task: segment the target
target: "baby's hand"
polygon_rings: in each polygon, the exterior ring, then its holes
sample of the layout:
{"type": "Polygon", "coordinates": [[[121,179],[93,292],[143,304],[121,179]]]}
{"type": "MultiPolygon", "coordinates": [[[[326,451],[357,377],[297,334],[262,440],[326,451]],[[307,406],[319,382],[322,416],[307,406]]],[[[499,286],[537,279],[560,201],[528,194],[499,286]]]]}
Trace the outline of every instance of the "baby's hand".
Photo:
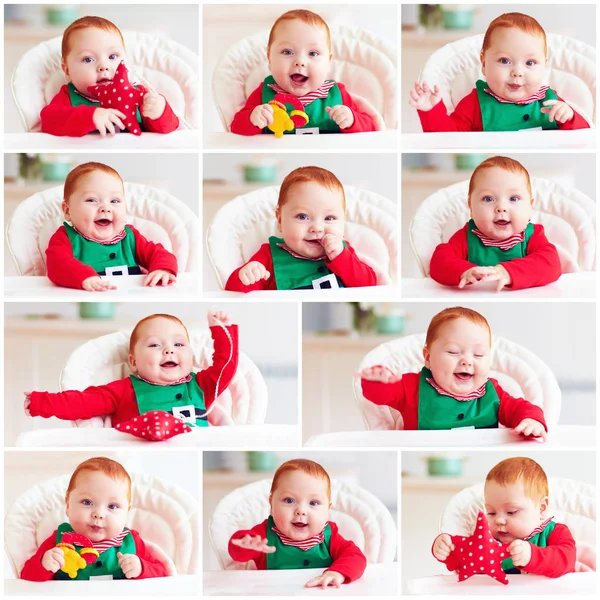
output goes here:
{"type": "Polygon", "coordinates": [[[356,374],[363,379],[373,381],[384,383],[393,383],[399,381],[402,377],[395,374],[387,367],[378,365],[366,368],[356,374]]]}
{"type": "Polygon", "coordinates": [[[337,124],[340,129],[346,129],[351,127],[354,123],[354,116],[352,110],[348,107],[344,105],[338,105],[333,107],[326,107],[326,111],[330,118],[337,124]]]}
{"type": "Polygon", "coordinates": [[[65,559],[63,551],[59,548],[55,547],[47,551],[43,554],[41,563],[43,568],[50,572],[55,573],[62,568],[65,564],[65,559]]]}
{"type": "Polygon", "coordinates": [[[507,550],[511,557],[515,567],[525,567],[531,561],[531,544],[524,540],[515,540],[508,546],[507,550]]]}
{"type": "Polygon", "coordinates": [[[31,400],[31,392],[25,392],[24,409],[26,416],[31,416],[30,410],[31,400]]]}
{"type": "Polygon", "coordinates": [[[546,441],[547,437],[547,433],[542,423],[530,418],[525,418],[514,428],[513,433],[538,438],[542,438],[543,441],[546,441]]]}
{"type": "Polygon", "coordinates": [[[498,265],[494,267],[482,267],[478,266],[470,268],[462,274],[458,286],[460,290],[469,284],[473,285],[481,281],[497,281],[496,291],[501,291],[504,287],[512,284],[512,279],[510,275],[503,265],[498,265]]]}
{"type": "Polygon", "coordinates": [[[239,272],[238,275],[240,280],[243,285],[251,285],[263,279],[268,280],[270,276],[270,273],[263,264],[258,261],[251,261],[244,266],[239,272]]]}
{"type": "Polygon", "coordinates": [[[258,106],[253,109],[250,115],[250,121],[254,126],[262,129],[273,123],[274,118],[273,115],[274,111],[273,107],[269,104],[263,104],[258,106]]]}
{"type": "Polygon", "coordinates": [[[231,325],[231,318],[227,312],[223,311],[218,311],[214,310],[207,313],[207,318],[209,327],[220,325],[231,325]]]}
{"type": "Polygon", "coordinates": [[[141,110],[142,116],[154,120],[162,116],[166,106],[166,99],[162,96],[153,91],[149,91],[143,95],[141,110]]]}
{"type": "Polygon", "coordinates": [[[142,572],[142,567],[141,562],[138,556],[134,554],[123,554],[118,551],[117,556],[119,565],[125,576],[128,579],[136,578],[140,576],[142,572]]]}
{"type": "Polygon", "coordinates": [[[102,279],[100,276],[93,276],[86,279],[82,282],[82,288],[87,291],[98,291],[102,292],[104,291],[117,289],[117,287],[107,280],[102,279]]]}
{"type": "Polygon", "coordinates": [[[435,85],[432,91],[426,83],[415,82],[414,89],[410,90],[410,95],[409,104],[415,109],[426,112],[430,110],[442,100],[440,91],[437,85],[435,85]]]}
{"type": "Polygon", "coordinates": [[[327,233],[321,238],[320,242],[324,249],[326,254],[329,261],[332,261],[340,255],[344,249],[341,237],[331,233],[327,233]]]}
{"type": "Polygon", "coordinates": [[[161,285],[166,286],[176,282],[176,276],[169,272],[161,269],[157,269],[148,273],[142,282],[142,286],[153,287],[157,285],[161,285]]]}
{"type": "Polygon", "coordinates": [[[122,131],[126,128],[121,119],[126,119],[126,116],[121,111],[114,109],[96,108],[93,114],[93,124],[98,131],[101,137],[105,137],[107,133],[111,136],[115,134],[115,125],[119,127],[122,131]]]}
{"type": "Polygon", "coordinates": [[[308,588],[321,586],[324,589],[329,586],[334,586],[339,589],[345,580],[345,576],[338,572],[334,571],[327,570],[322,574],[309,580],[304,586],[308,588]]]}
{"type": "Polygon", "coordinates": [[[443,562],[447,559],[451,552],[455,550],[455,546],[452,543],[451,536],[445,533],[440,535],[435,539],[433,547],[433,553],[435,558],[443,562]]]}
{"type": "Polygon", "coordinates": [[[541,108],[541,112],[549,115],[549,121],[552,122],[555,120],[561,123],[565,123],[573,119],[574,115],[574,111],[569,105],[564,102],[556,100],[548,100],[543,102],[544,108],[541,108]]]}
{"type": "Polygon", "coordinates": [[[267,540],[258,535],[254,536],[247,534],[242,538],[232,540],[232,543],[244,549],[256,551],[264,553],[272,553],[276,551],[276,548],[268,545],[267,540]]]}

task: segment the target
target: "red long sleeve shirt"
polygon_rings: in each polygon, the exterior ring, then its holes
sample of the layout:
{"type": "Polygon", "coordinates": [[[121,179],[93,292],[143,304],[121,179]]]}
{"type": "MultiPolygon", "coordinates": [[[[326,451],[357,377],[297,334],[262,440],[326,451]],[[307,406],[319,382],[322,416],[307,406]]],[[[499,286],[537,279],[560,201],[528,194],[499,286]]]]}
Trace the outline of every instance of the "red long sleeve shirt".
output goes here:
{"type": "MultiPolygon", "coordinates": [[[[417,111],[422,125],[423,132],[443,132],[466,131],[483,131],[482,117],[476,89],[474,89],[457,104],[453,113],[449,116],[443,100],[438,103],[429,111],[417,111]]],[[[586,120],[573,109],[574,115],[570,121],[563,123],[557,122],[558,128],[565,130],[585,129],[590,127],[586,120]]],[[[565,102],[559,96],[560,101],[565,102]]]]}
{"type": "MultiPolygon", "coordinates": [[[[26,561],[20,574],[20,578],[26,580],[40,582],[52,580],[54,575],[51,571],[46,570],[42,565],[42,558],[45,553],[56,546],[56,540],[57,530],[55,530],[40,546],[34,555],[26,561]]],[[[136,554],[140,560],[142,568],[142,573],[135,579],[141,579],[159,577],[166,577],[168,574],[165,565],[154,557],[148,550],[145,544],[137,531],[133,530],[129,530],[134,540],[136,548],[136,554]]]]}
{"type": "MultiPolygon", "coordinates": [[[[377,276],[374,270],[360,260],[351,246],[347,241],[348,246],[332,261],[325,259],[325,263],[332,273],[340,277],[346,287],[377,286],[377,276]]],[[[272,256],[269,243],[264,243],[259,249],[256,254],[252,256],[248,262],[257,261],[264,265],[270,275],[267,280],[261,280],[249,285],[242,284],[239,277],[239,272],[245,265],[238,268],[228,278],[225,289],[231,291],[248,292],[256,290],[277,290],[274,273],[272,256]]]]}
{"type": "MultiPolygon", "coordinates": [[[[67,85],[63,85],[55,96],[47,106],[43,108],[40,114],[42,132],[58,136],[81,137],[92,132],[97,129],[93,122],[93,113],[101,105],[93,106],[72,106],[67,85]]],[[[177,129],[180,122],[167,101],[162,115],[156,119],[151,119],[142,115],[142,130],[148,132],[163,133],[169,133],[177,129]]],[[[137,86],[143,93],[148,91],[142,86],[137,86]]]]}
{"type": "MultiPolygon", "coordinates": [[[[420,377],[419,373],[406,373],[398,382],[388,383],[361,379],[362,392],[364,397],[375,404],[389,406],[399,411],[403,418],[404,430],[418,430],[418,417],[419,385],[420,377]]],[[[490,378],[499,398],[499,406],[498,419],[499,423],[509,428],[515,428],[523,419],[530,418],[542,424],[547,431],[547,428],[542,409],[522,398],[514,398],[504,391],[500,386],[497,380],[490,378]]]]}
{"type": "MultiPolygon", "coordinates": [[[[32,417],[39,416],[44,418],[55,417],[65,420],[89,419],[96,416],[110,415],[113,427],[140,415],[131,379],[127,377],[104,385],[87,387],[83,392],[74,390],[55,393],[43,392],[32,392],[29,410],[32,417]]],[[[220,326],[213,326],[211,332],[214,342],[214,348],[212,365],[196,375],[198,385],[203,390],[205,406],[209,408],[215,399],[216,384],[220,374],[229,357],[231,349],[229,339],[220,326]]],[[[219,383],[219,388],[222,392],[229,384],[237,369],[238,361],[238,325],[229,325],[228,329],[233,343],[233,357],[224,370],[219,383]]]]}
{"type": "MultiPolygon", "coordinates": [[[[352,541],[344,539],[339,533],[337,525],[330,521],[331,534],[329,551],[333,561],[331,566],[325,570],[338,572],[345,577],[344,583],[349,583],[361,577],[366,567],[366,558],[362,552],[352,541]]],[[[232,543],[233,539],[240,539],[247,535],[254,536],[258,535],[263,539],[267,538],[267,519],[249,530],[239,530],[231,536],[228,547],[229,554],[234,561],[242,562],[254,561],[258,570],[267,570],[266,553],[244,549],[232,543]]]]}
{"type": "MultiPolygon", "coordinates": [[[[53,235],[50,239],[46,254],[47,271],[48,277],[55,285],[78,289],[82,289],[82,284],[85,279],[98,275],[94,269],[78,260],[74,257],[71,243],[63,224],[53,235]]],[[[128,224],[134,235],[136,246],[136,261],[140,267],[145,268],[150,272],[161,269],[177,276],[177,260],[175,256],[166,250],[162,244],[149,241],[136,230],[133,226],[128,224]]]]}
{"type": "MultiPolygon", "coordinates": [[[[265,82],[262,82],[251,94],[247,99],[245,105],[235,116],[230,126],[230,131],[237,134],[249,136],[260,134],[264,131],[262,128],[254,126],[250,120],[250,115],[254,108],[262,104],[262,88],[265,82]]],[[[365,112],[361,112],[358,106],[346,89],[344,85],[338,82],[337,85],[340,90],[342,98],[342,104],[351,109],[354,117],[354,122],[352,126],[348,128],[340,130],[343,133],[353,133],[375,131],[376,127],[372,116],[365,112]]]]}
{"type": "MultiPolygon", "coordinates": [[[[543,225],[534,224],[534,231],[529,240],[527,247],[527,256],[500,263],[508,272],[512,280],[511,289],[521,289],[546,285],[558,280],[561,274],[560,260],[555,246],[549,242],[545,235],[543,225]]],[[[432,256],[430,264],[430,276],[438,283],[449,286],[458,286],[462,273],[475,266],[467,260],[468,252],[467,236],[468,228],[468,222],[464,227],[455,233],[447,242],[437,246],[432,256]]]]}

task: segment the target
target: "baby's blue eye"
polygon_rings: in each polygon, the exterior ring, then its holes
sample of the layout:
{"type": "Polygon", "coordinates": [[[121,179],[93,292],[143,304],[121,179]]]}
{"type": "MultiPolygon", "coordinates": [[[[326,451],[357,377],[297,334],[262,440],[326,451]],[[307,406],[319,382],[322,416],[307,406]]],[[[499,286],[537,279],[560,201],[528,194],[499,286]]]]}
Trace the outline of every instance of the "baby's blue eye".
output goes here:
{"type": "Polygon", "coordinates": [[[154,348],[154,347],[158,347],[160,345],[157,343],[156,343],[149,344],[149,347],[154,348]]]}
{"type": "Polygon", "coordinates": [[[499,62],[504,65],[510,64],[510,60],[506,58],[501,58],[500,57],[499,62]]]}
{"type": "Polygon", "coordinates": [[[487,203],[488,202],[493,202],[494,200],[494,198],[490,196],[485,196],[482,200],[487,203]]]}
{"type": "Polygon", "coordinates": [[[296,215],[296,217],[297,219],[303,221],[308,219],[308,216],[305,214],[300,214],[296,215]]]}
{"type": "Polygon", "coordinates": [[[119,509],[119,505],[114,503],[109,505],[109,509],[114,510],[119,509]]]}
{"type": "Polygon", "coordinates": [[[535,66],[537,64],[535,60],[530,60],[526,62],[526,65],[532,67],[530,66],[535,66]]]}
{"type": "Polygon", "coordinates": [[[119,55],[115,53],[114,53],[109,56],[109,59],[114,60],[120,57],[119,56],[119,55]]]}
{"type": "Polygon", "coordinates": [[[280,53],[287,56],[292,55],[292,51],[288,49],[285,49],[280,53]]]}
{"type": "Polygon", "coordinates": [[[283,502],[287,504],[293,504],[294,502],[295,501],[291,498],[287,497],[283,499],[283,502]]]}
{"type": "Polygon", "coordinates": [[[327,221],[335,221],[336,219],[336,217],[332,215],[325,217],[326,222],[327,221]]]}
{"type": "Polygon", "coordinates": [[[175,343],[175,346],[178,347],[184,347],[185,344],[178,342],[180,343],[175,343]]]}
{"type": "Polygon", "coordinates": [[[88,63],[94,62],[94,59],[91,57],[84,57],[81,62],[88,63]]]}
{"type": "Polygon", "coordinates": [[[310,502],[310,506],[313,506],[314,507],[319,505],[320,504],[319,501],[314,500],[310,502]]]}
{"type": "Polygon", "coordinates": [[[92,504],[91,500],[85,499],[81,501],[84,506],[91,506],[92,504]]]}
{"type": "Polygon", "coordinates": [[[521,199],[517,196],[511,196],[510,199],[511,202],[517,202],[521,199]]]}
{"type": "Polygon", "coordinates": [[[310,53],[309,51],[309,56],[314,57],[315,57],[319,56],[319,52],[315,51],[311,51],[310,53]]]}
{"type": "Polygon", "coordinates": [[[97,201],[93,198],[89,198],[84,201],[86,202],[91,202],[89,203],[95,202],[97,201]]]}

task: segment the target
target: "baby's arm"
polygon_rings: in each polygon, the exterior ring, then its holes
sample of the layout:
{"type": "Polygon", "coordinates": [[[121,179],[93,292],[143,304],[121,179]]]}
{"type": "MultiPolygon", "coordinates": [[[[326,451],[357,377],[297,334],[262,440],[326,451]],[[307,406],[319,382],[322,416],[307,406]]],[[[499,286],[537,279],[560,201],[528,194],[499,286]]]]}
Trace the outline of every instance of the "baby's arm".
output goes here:
{"type": "Polygon", "coordinates": [[[437,560],[444,563],[449,571],[455,571],[459,565],[459,556],[456,550],[453,537],[446,533],[442,533],[436,537],[432,546],[432,554],[437,560]]]}
{"type": "Polygon", "coordinates": [[[440,244],[435,249],[430,262],[430,277],[442,285],[451,286],[455,286],[459,285],[462,274],[475,266],[467,260],[468,253],[467,238],[467,231],[468,223],[465,226],[452,235],[448,242],[440,244]]]}
{"type": "Polygon", "coordinates": [[[269,244],[267,243],[262,245],[256,253],[251,257],[249,261],[234,271],[229,277],[225,286],[225,290],[232,291],[248,292],[258,290],[276,289],[274,278],[272,257],[269,244]],[[243,284],[240,278],[240,271],[251,262],[257,262],[263,265],[268,275],[267,279],[260,279],[251,284],[243,284]]]}
{"type": "Polygon", "coordinates": [[[378,365],[364,369],[358,374],[361,378],[361,385],[363,396],[368,400],[376,404],[389,406],[397,410],[401,411],[405,401],[404,387],[401,382],[402,377],[395,374],[389,369],[383,366],[378,365]]]}
{"type": "MultiPolygon", "coordinates": [[[[368,113],[360,110],[359,106],[348,92],[343,84],[337,83],[339,89],[340,89],[342,100],[342,106],[346,107],[351,111],[353,118],[353,123],[349,126],[341,129],[342,133],[347,133],[370,132],[376,130],[375,122],[372,116],[368,113]]],[[[332,110],[336,108],[335,106],[332,110]]]]}
{"type": "Polygon", "coordinates": [[[229,540],[228,551],[232,559],[237,562],[247,562],[253,559],[258,569],[266,569],[266,563],[265,554],[273,552],[275,548],[269,547],[266,543],[266,534],[267,520],[266,520],[249,530],[240,530],[234,533],[229,540]]]}
{"type": "Polygon", "coordinates": [[[237,112],[230,126],[230,130],[232,133],[249,136],[256,135],[262,133],[262,128],[255,126],[251,121],[251,115],[253,110],[257,107],[263,104],[262,99],[262,89],[263,83],[261,83],[251,94],[247,99],[244,107],[237,112]]]}
{"type": "Polygon", "coordinates": [[[499,408],[498,419],[501,424],[512,429],[516,428],[526,419],[530,419],[540,424],[543,428],[544,432],[548,431],[543,412],[541,408],[522,398],[514,398],[502,389],[496,380],[491,379],[499,398],[499,408]]]}
{"type": "Polygon", "coordinates": [[[176,130],[179,126],[179,120],[173,111],[165,96],[147,90],[142,86],[137,87],[145,92],[142,105],[140,108],[140,113],[142,117],[142,123],[145,131],[165,134],[176,130]],[[156,106],[160,108],[163,100],[165,104],[161,113],[157,114],[156,106]]]}
{"type": "Polygon", "coordinates": [[[159,577],[166,577],[168,574],[165,565],[151,554],[138,532],[134,530],[130,530],[130,533],[133,537],[136,549],[136,555],[141,564],[141,574],[134,578],[141,579],[159,577]]]}
{"type": "MultiPolygon", "coordinates": [[[[568,120],[563,122],[557,118],[555,119],[559,129],[566,130],[586,129],[590,127],[589,123],[579,114],[575,110],[575,109],[557,95],[559,104],[561,103],[570,109],[573,113],[572,117],[568,120]]],[[[557,101],[548,101],[552,103],[541,110],[548,115],[556,108],[557,101]]]]}
{"type": "Polygon", "coordinates": [[[131,225],[128,226],[134,234],[136,246],[136,259],[139,265],[147,270],[148,274],[144,281],[144,285],[148,285],[154,274],[159,275],[163,275],[168,284],[175,282],[178,271],[178,267],[177,260],[174,254],[166,250],[162,244],[153,242],[148,240],[136,229],[131,225]]]}
{"type": "Polygon", "coordinates": [[[576,545],[569,528],[562,524],[557,523],[554,529],[547,539],[547,547],[544,548],[531,545],[531,557],[528,563],[521,567],[526,571],[532,574],[555,578],[574,571],[576,560],[576,545]]]}
{"type": "MultiPolygon", "coordinates": [[[[53,549],[56,545],[56,539],[57,531],[55,530],[39,547],[35,554],[26,561],[20,574],[20,578],[25,580],[41,582],[51,580],[55,572],[59,570],[58,568],[54,571],[47,570],[42,564],[45,554],[53,549]]],[[[64,554],[63,556],[63,566],[64,564],[64,554]]]]}
{"type": "Polygon", "coordinates": [[[477,96],[477,92],[475,88],[471,93],[464,97],[457,105],[453,113],[448,115],[443,99],[428,111],[417,110],[422,126],[423,132],[443,132],[466,131],[483,131],[481,116],[481,112],[477,96]]]}
{"type": "Polygon", "coordinates": [[[364,572],[367,564],[366,557],[354,542],[344,539],[339,533],[337,524],[330,522],[331,531],[330,550],[331,557],[333,561],[330,567],[327,568],[324,574],[331,571],[341,574],[344,578],[344,583],[349,583],[360,578],[364,572]]]}
{"type": "Polygon", "coordinates": [[[346,242],[348,245],[334,260],[330,261],[326,260],[326,264],[330,270],[341,278],[346,287],[377,286],[377,276],[374,270],[365,263],[360,260],[351,246],[346,242]]]}
{"type": "Polygon", "coordinates": [[[68,89],[65,84],[47,106],[43,108],[40,114],[42,132],[58,136],[64,136],[81,137],[96,130],[93,118],[97,106],[79,106],[75,107],[71,105],[68,89]]]}

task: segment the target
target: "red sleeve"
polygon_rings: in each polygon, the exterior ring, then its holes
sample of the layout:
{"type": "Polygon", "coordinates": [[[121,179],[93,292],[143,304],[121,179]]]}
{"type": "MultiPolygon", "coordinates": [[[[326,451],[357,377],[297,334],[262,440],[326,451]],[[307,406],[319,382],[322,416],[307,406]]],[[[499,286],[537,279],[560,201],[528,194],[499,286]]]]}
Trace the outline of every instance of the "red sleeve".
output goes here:
{"type": "Polygon", "coordinates": [[[554,529],[547,539],[547,546],[543,548],[531,545],[531,557],[530,561],[523,569],[528,573],[555,578],[575,571],[576,555],[576,547],[575,542],[569,530],[565,525],[557,523],[554,529]]]}
{"type": "Polygon", "coordinates": [[[349,583],[360,578],[364,572],[367,564],[366,557],[353,541],[344,539],[339,533],[337,525],[330,521],[331,535],[329,550],[333,561],[332,565],[325,570],[341,573],[345,578],[344,583],[349,583]]]}
{"type": "Polygon", "coordinates": [[[467,236],[468,223],[463,228],[454,233],[448,241],[437,246],[431,258],[430,265],[430,277],[442,285],[451,286],[456,286],[459,284],[461,275],[469,269],[475,266],[467,260],[468,253],[467,236]]]}
{"type": "Polygon", "coordinates": [[[44,553],[56,546],[57,529],[39,546],[35,554],[26,561],[20,574],[20,578],[25,580],[41,582],[51,580],[53,576],[53,572],[46,570],[41,563],[44,553]]]}
{"type": "Polygon", "coordinates": [[[48,278],[56,285],[63,287],[78,289],[82,289],[82,284],[85,279],[98,275],[94,269],[78,260],[74,257],[72,247],[64,226],[60,226],[50,239],[46,252],[46,262],[48,278]]]}
{"type": "Polygon", "coordinates": [[[273,290],[277,289],[274,275],[272,257],[269,243],[264,243],[259,249],[248,261],[233,272],[229,277],[225,286],[225,290],[232,291],[237,291],[245,293],[256,290],[273,290]],[[251,285],[245,285],[241,283],[239,276],[239,271],[247,264],[253,261],[257,261],[264,265],[270,275],[268,279],[258,281],[251,285]]]}
{"type": "Polygon", "coordinates": [[[227,388],[237,370],[239,356],[238,325],[228,325],[227,329],[231,336],[233,345],[232,350],[229,339],[221,327],[220,325],[210,327],[212,337],[214,341],[214,348],[213,352],[212,365],[197,374],[197,381],[204,394],[205,407],[208,409],[214,401],[217,381],[220,376],[219,385],[219,395],[227,388]],[[231,361],[225,366],[231,354],[231,361]]]}
{"type": "Polygon", "coordinates": [[[244,107],[236,113],[230,127],[230,132],[237,134],[249,136],[260,134],[262,133],[262,129],[253,125],[250,121],[250,115],[254,108],[262,104],[262,89],[263,83],[261,83],[251,94],[247,99],[244,107]]]}
{"type": "Polygon", "coordinates": [[[230,555],[233,560],[237,562],[245,562],[254,561],[258,570],[266,570],[266,557],[265,553],[244,549],[232,543],[233,539],[242,539],[245,535],[260,536],[262,540],[267,538],[266,531],[268,519],[248,530],[240,530],[234,533],[229,540],[228,549],[230,555]]]}
{"type": "Polygon", "coordinates": [[[168,576],[167,570],[164,564],[152,555],[137,531],[133,530],[129,530],[134,540],[136,548],[136,554],[141,561],[142,569],[142,573],[135,579],[142,579],[158,577],[164,577],[168,576]]]}
{"type": "MultiPolygon", "coordinates": [[[[439,561],[433,553],[433,549],[435,542],[440,536],[445,534],[441,533],[434,540],[431,550],[433,556],[440,562],[444,563],[449,571],[456,571],[459,566],[459,552],[455,551],[451,551],[447,558],[443,561],[439,561]]],[[[456,544],[459,536],[450,536],[453,544],[456,544]]]]}
{"type": "Polygon", "coordinates": [[[466,131],[483,131],[483,127],[480,108],[477,95],[477,90],[473,89],[471,93],[466,96],[457,104],[453,113],[449,116],[443,100],[428,111],[417,111],[421,122],[422,128],[424,132],[443,132],[466,131]]]}
{"type": "Polygon", "coordinates": [[[511,396],[501,388],[497,380],[490,378],[490,380],[494,386],[498,395],[500,403],[498,417],[499,423],[509,428],[515,428],[523,419],[530,418],[542,424],[547,431],[547,427],[542,409],[528,401],[522,398],[515,398],[511,396]]]}
{"type": "Polygon", "coordinates": [[[126,225],[131,229],[135,237],[136,249],[136,259],[139,265],[145,268],[150,272],[157,270],[164,270],[176,276],[178,271],[177,259],[172,253],[166,250],[162,244],[149,241],[136,229],[131,225],[126,225]]]}
{"type": "Polygon", "coordinates": [[[342,104],[351,109],[354,117],[354,122],[351,127],[341,130],[342,133],[351,133],[376,131],[376,127],[375,122],[370,114],[361,111],[356,103],[346,89],[344,85],[338,82],[337,85],[340,90],[342,99],[342,104]]]}
{"type": "Polygon", "coordinates": [[[561,274],[561,267],[558,253],[555,246],[549,242],[545,235],[543,226],[535,224],[534,231],[527,245],[527,256],[501,263],[511,277],[512,281],[511,289],[521,289],[546,285],[558,280],[561,274]]]}
{"type": "Polygon", "coordinates": [[[348,246],[332,261],[325,259],[325,263],[332,272],[341,278],[346,287],[377,286],[377,277],[373,269],[359,259],[354,250],[347,241],[348,246]]]}
{"type": "Polygon", "coordinates": [[[81,137],[96,130],[96,127],[93,122],[93,115],[97,106],[83,106],[72,107],[67,85],[63,85],[57,94],[48,105],[43,108],[40,114],[42,132],[58,136],[64,136],[81,137]]]}
{"type": "MultiPolygon", "coordinates": [[[[140,114],[142,118],[142,126],[145,131],[164,134],[169,133],[177,129],[179,125],[179,120],[173,111],[167,99],[164,96],[166,104],[162,114],[156,119],[151,119],[142,115],[140,106],[140,114]]],[[[146,93],[147,91],[144,86],[138,85],[137,87],[146,93]]]]}
{"type": "MultiPolygon", "coordinates": [[[[580,115],[579,115],[571,105],[569,105],[574,112],[574,116],[570,121],[563,123],[557,122],[559,130],[567,130],[586,129],[591,127],[586,120],[580,115]]],[[[568,103],[557,95],[559,101],[565,102],[567,105],[568,103]]]]}

